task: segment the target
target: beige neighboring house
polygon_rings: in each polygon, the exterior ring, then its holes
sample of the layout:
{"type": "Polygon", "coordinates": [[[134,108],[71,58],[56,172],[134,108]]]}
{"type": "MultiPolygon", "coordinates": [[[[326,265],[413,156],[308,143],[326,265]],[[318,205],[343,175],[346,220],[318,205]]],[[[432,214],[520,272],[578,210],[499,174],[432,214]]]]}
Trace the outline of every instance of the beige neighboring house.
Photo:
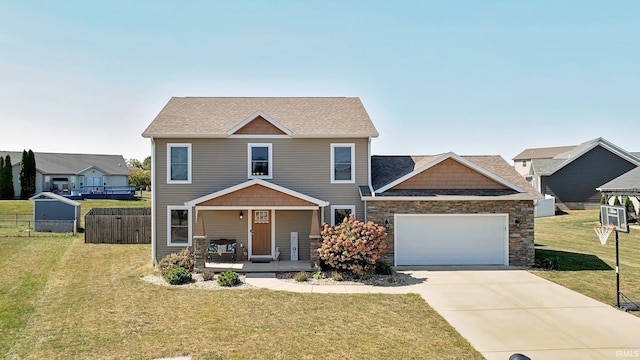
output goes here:
{"type": "Polygon", "coordinates": [[[321,223],[336,224],[351,213],[361,220],[372,220],[386,226],[389,231],[387,256],[397,265],[488,264],[530,265],[534,259],[533,234],[533,201],[541,197],[508,163],[498,156],[459,156],[453,153],[425,156],[371,156],[371,140],[379,135],[359,98],[351,97],[293,97],[273,98],[243,97],[173,97],[142,134],[152,143],[152,258],[153,262],[182,248],[224,239],[236,242],[236,253],[243,247],[251,260],[273,260],[278,250],[281,260],[316,261],[321,223]]]}
{"type": "MultiPolygon", "coordinates": [[[[546,148],[530,148],[524,150],[513,158],[514,164],[514,168],[523,176],[528,177],[530,174],[532,162],[533,159],[552,159],[556,156],[571,150],[577,146],[573,145],[571,146],[545,147],[546,148]]],[[[531,180],[529,177],[527,180],[531,180]]]]}

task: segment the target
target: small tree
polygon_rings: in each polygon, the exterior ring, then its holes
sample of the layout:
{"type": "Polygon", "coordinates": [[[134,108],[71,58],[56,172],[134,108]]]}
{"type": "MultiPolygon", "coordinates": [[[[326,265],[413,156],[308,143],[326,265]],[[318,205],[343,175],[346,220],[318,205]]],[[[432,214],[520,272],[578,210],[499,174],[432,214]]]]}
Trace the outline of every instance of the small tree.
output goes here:
{"type": "Polygon", "coordinates": [[[629,214],[634,214],[635,216],[635,207],[629,196],[625,197],[624,207],[626,208],[626,212],[629,214]]]}
{"type": "Polygon", "coordinates": [[[5,199],[11,199],[14,197],[13,178],[13,172],[10,155],[7,154],[4,158],[0,156],[0,198],[5,199]]]}
{"type": "Polygon", "coordinates": [[[386,248],[385,239],[387,235],[385,228],[383,226],[370,222],[365,223],[355,219],[355,215],[351,214],[349,217],[344,219],[342,223],[332,227],[325,223],[321,233],[323,240],[318,252],[320,258],[329,266],[335,269],[342,270],[346,270],[360,276],[373,270],[376,262],[386,248]]]}
{"type": "Polygon", "coordinates": [[[615,196],[614,199],[613,206],[621,206],[621,203],[618,196],[615,196]]]}

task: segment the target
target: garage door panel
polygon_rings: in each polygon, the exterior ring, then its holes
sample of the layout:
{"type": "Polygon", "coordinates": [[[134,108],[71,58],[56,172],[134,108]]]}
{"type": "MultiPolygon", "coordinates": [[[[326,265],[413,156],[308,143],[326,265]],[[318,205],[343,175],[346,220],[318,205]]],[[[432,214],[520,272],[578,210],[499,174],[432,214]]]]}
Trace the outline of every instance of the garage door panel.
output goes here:
{"type": "Polygon", "coordinates": [[[507,216],[503,214],[497,215],[493,214],[487,215],[470,214],[468,215],[397,215],[395,223],[395,252],[397,265],[483,265],[504,264],[508,261],[506,256],[507,250],[507,236],[506,232],[507,216]]]}

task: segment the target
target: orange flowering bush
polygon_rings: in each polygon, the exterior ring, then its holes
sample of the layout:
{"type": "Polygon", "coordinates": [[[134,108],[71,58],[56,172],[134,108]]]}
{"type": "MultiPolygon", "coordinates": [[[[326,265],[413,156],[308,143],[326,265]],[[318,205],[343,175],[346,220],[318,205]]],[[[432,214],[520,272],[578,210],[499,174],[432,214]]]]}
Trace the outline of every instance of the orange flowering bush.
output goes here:
{"type": "Polygon", "coordinates": [[[346,270],[360,276],[371,271],[387,246],[384,240],[387,236],[386,230],[383,226],[370,222],[365,223],[355,219],[355,215],[351,214],[347,219],[346,217],[342,223],[332,227],[325,223],[321,232],[323,242],[318,250],[319,256],[327,265],[335,269],[342,270],[346,270]]]}

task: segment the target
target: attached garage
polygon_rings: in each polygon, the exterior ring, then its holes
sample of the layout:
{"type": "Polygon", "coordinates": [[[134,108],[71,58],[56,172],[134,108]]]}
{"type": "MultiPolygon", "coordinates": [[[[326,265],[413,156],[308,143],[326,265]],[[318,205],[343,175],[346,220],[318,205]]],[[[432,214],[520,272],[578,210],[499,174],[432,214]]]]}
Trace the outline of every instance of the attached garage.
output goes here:
{"type": "Polygon", "coordinates": [[[361,199],[365,202],[366,220],[385,225],[387,232],[387,248],[384,256],[397,266],[430,265],[494,265],[529,266],[533,264],[535,256],[534,237],[534,201],[544,198],[515,169],[499,156],[460,156],[453,153],[428,156],[372,156],[371,161],[371,186],[360,186],[361,199]]]}
{"type": "Polygon", "coordinates": [[[394,218],[395,228],[395,247],[394,252],[396,265],[509,265],[508,232],[508,214],[396,214],[394,218]]]}

